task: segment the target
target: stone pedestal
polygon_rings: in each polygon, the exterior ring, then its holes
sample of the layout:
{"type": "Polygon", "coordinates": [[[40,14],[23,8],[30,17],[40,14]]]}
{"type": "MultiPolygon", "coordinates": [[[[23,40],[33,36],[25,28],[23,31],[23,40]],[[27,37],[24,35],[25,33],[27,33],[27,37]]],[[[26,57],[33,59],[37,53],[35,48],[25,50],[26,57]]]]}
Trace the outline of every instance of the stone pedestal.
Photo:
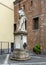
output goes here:
{"type": "Polygon", "coordinates": [[[27,45],[27,31],[16,31],[14,34],[14,49],[23,49],[23,44],[26,43],[27,45]]]}
{"type": "Polygon", "coordinates": [[[27,45],[27,31],[16,31],[14,34],[15,38],[14,36],[14,50],[12,54],[11,52],[10,59],[15,60],[26,60],[30,59],[28,50],[27,50],[23,48],[23,44],[26,43],[27,45]]]}
{"type": "Polygon", "coordinates": [[[26,60],[30,59],[28,50],[27,50],[15,49],[11,55],[10,54],[10,59],[13,60],[26,60]]]}

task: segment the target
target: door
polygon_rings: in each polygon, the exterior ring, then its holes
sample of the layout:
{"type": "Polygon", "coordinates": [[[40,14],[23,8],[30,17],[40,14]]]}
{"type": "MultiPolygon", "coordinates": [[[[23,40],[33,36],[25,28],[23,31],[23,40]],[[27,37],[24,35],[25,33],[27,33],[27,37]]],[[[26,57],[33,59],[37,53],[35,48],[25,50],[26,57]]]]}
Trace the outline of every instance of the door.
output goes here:
{"type": "Polygon", "coordinates": [[[13,52],[14,48],[14,43],[11,43],[11,52],[13,52]]]}

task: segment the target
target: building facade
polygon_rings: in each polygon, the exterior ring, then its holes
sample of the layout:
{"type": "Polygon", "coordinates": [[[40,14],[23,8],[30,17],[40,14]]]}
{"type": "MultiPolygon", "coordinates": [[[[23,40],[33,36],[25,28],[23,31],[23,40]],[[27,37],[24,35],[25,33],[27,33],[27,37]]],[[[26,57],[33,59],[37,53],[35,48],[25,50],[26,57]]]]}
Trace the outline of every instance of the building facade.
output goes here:
{"type": "Polygon", "coordinates": [[[0,49],[1,47],[1,42],[3,42],[2,45],[2,50],[3,48],[6,49],[8,48],[8,44],[7,43],[9,42],[9,47],[11,47],[11,44],[10,43],[13,42],[14,42],[14,36],[13,32],[14,28],[13,29],[14,19],[14,10],[13,1],[9,0],[8,1],[6,0],[2,1],[4,0],[0,0],[0,49]]]}
{"type": "Polygon", "coordinates": [[[27,45],[28,47],[27,48],[31,50],[31,48],[32,50],[34,46],[38,43],[40,43],[42,47],[42,51],[43,49],[45,52],[46,48],[46,0],[16,0],[14,3],[14,20],[15,22],[14,23],[15,27],[14,25],[15,30],[16,30],[18,22],[19,17],[18,12],[18,10],[22,7],[24,7],[24,11],[26,15],[27,18],[26,23],[26,28],[28,32],[28,40],[27,38],[28,42],[27,45]]]}

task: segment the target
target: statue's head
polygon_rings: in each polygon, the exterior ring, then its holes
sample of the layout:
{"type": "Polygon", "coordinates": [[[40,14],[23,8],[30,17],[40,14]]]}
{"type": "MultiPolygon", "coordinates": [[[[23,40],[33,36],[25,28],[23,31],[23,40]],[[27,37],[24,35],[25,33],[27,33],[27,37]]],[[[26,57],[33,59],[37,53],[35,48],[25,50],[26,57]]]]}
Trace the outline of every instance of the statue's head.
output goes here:
{"type": "Polygon", "coordinates": [[[24,16],[25,14],[23,10],[23,8],[21,8],[18,12],[19,16],[24,16]]]}

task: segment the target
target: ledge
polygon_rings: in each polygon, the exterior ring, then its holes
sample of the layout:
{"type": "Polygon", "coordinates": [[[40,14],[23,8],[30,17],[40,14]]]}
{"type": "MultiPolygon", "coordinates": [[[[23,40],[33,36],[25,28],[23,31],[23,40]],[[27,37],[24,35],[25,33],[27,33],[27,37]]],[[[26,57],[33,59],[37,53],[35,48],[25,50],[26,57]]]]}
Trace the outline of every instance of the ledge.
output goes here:
{"type": "Polygon", "coordinates": [[[15,30],[14,35],[19,35],[24,34],[22,35],[27,35],[27,31],[16,31],[15,30]]]}

